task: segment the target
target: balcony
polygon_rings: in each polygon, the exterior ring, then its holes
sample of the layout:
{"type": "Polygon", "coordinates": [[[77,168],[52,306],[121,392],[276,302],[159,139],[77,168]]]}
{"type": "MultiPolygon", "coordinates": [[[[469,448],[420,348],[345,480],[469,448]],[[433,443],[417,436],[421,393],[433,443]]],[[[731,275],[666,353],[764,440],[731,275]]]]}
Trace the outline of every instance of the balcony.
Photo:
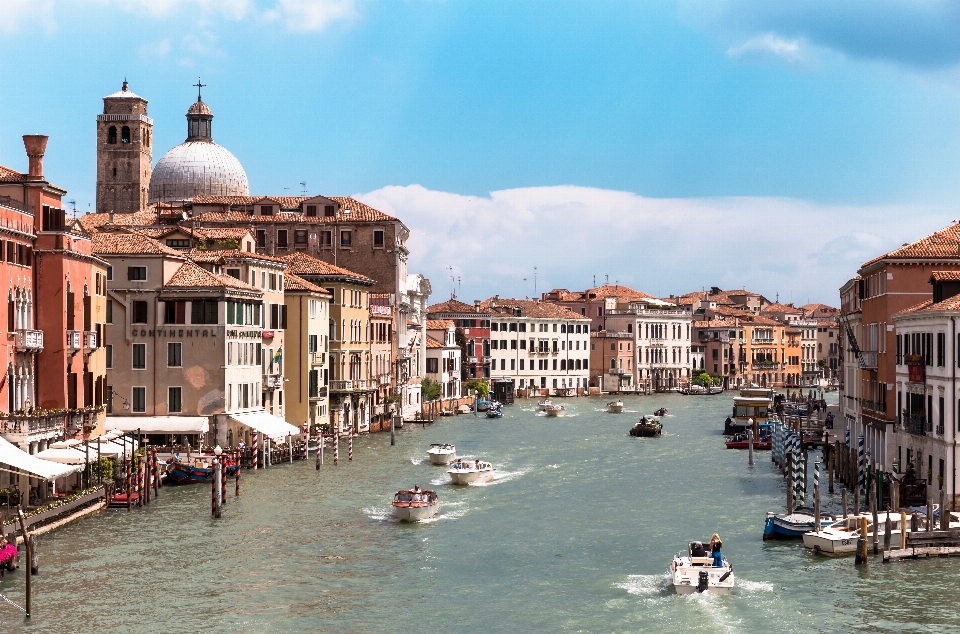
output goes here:
{"type": "Polygon", "coordinates": [[[773,361],[754,361],[752,364],[753,369],[758,370],[772,370],[778,369],[780,363],[773,361]]]}
{"type": "Polygon", "coordinates": [[[927,431],[927,420],[926,415],[923,411],[917,414],[907,413],[901,415],[903,429],[908,433],[918,435],[926,435],[927,431]]]}
{"type": "Polygon", "coordinates": [[[466,362],[469,364],[474,364],[478,363],[478,357],[474,356],[470,356],[469,358],[468,356],[466,362]]]}
{"type": "Polygon", "coordinates": [[[265,388],[270,389],[274,389],[282,387],[282,376],[278,374],[264,374],[262,377],[262,383],[265,388]]]}
{"type": "Polygon", "coordinates": [[[861,361],[861,365],[863,368],[874,369],[878,368],[877,351],[861,351],[860,355],[861,361]]]}
{"type": "Polygon", "coordinates": [[[366,380],[331,380],[329,386],[331,392],[349,392],[369,389],[366,380]]]}
{"type": "Polygon", "coordinates": [[[43,331],[38,330],[18,329],[16,332],[15,347],[17,352],[40,352],[43,348],[43,331]]]}
{"type": "Polygon", "coordinates": [[[98,346],[98,340],[96,331],[83,331],[83,345],[86,350],[95,350],[98,346]]]}
{"type": "Polygon", "coordinates": [[[607,373],[611,375],[632,375],[632,371],[621,368],[610,368],[607,373]]]}
{"type": "Polygon", "coordinates": [[[12,415],[5,418],[0,418],[0,432],[9,442],[31,442],[39,440],[61,437],[65,430],[65,417],[61,415],[46,416],[12,415]]]}
{"type": "Polygon", "coordinates": [[[876,401],[864,398],[860,398],[860,403],[862,408],[883,414],[885,414],[886,408],[885,401],[876,401]]]}
{"type": "Polygon", "coordinates": [[[380,386],[389,385],[392,381],[392,377],[390,373],[379,374],[379,382],[380,386]]]}
{"type": "Polygon", "coordinates": [[[81,349],[82,332],[75,330],[66,330],[66,349],[72,351],[77,351],[81,349]]]}
{"type": "Polygon", "coordinates": [[[326,361],[326,353],[318,352],[310,353],[310,363],[313,365],[325,365],[326,361]]]}
{"type": "Polygon", "coordinates": [[[760,344],[765,345],[774,344],[776,341],[774,337],[755,337],[751,340],[751,344],[755,345],[760,344]]]}

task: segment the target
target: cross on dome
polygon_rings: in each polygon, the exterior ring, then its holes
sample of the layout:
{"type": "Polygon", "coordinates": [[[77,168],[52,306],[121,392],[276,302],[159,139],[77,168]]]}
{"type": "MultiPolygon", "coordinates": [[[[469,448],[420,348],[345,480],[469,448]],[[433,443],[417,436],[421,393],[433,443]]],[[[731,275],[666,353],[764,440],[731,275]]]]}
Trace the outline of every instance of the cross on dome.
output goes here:
{"type": "Polygon", "coordinates": [[[201,92],[201,88],[207,86],[207,85],[201,83],[200,78],[199,76],[198,79],[198,83],[193,85],[194,86],[198,87],[198,97],[197,101],[202,103],[201,92]]]}

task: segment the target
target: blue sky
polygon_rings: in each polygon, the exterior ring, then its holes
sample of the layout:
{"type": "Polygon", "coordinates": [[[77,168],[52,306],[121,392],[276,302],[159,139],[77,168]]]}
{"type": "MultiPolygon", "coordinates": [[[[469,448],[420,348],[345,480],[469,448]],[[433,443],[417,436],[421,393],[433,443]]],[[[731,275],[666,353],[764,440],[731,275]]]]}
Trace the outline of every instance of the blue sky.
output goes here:
{"type": "Polygon", "coordinates": [[[704,1],[662,2],[523,2],[311,0],[3,0],[0,4],[0,54],[11,73],[0,99],[0,164],[25,169],[20,134],[50,134],[46,171],[84,211],[93,201],[95,170],[95,115],[124,78],[147,100],[155,126],[155,158],[185,138],[185,111],[194,98],[197,75],[214,114],[214,137],[243,162],[254,194],[298,193],[304,180],[310,193],[358,196],[403,219],[413,232],[411,266],[432,278],[438,300],[449,292],[448,265],[461,280],[461,296],[531,295],[534,265],[539,287],[582,288],[605,277],[663,296],[712,285],[750,288],[788,300],[836,302],[837,289],[866,259],[960,218],[956,205],[960,168],[960,8],[949,2],[704,1]]]}

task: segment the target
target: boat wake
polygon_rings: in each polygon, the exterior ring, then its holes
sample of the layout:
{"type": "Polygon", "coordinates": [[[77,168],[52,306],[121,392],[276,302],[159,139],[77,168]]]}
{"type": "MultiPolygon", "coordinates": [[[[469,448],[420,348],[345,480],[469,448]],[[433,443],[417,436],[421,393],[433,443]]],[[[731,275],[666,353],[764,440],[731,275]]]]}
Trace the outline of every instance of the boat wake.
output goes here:
{"type": "Polygon", "coordinates": [[[416,465],[422,465],[428,462],[428,458],[416,457],[411,457],[410,460],[411,464],[416,465]]]}
{"type": "Polygon", "coordinates": [[[736,586],[739,590],[747,592],[772,592],[774,589],[773,584],[768,582],[760,582],[745,580],[737,577],[736,586]]]}
{"type": "Polygon", "coordinates": [[[493,481],[472,483],[468,486],[484,487],[510,481],[527,473],[531,470],[528,468],[510,472],[506,471],[496,471],[493,481]]]}
{"type": "Polygon", "coordinates": [[[369,507],[361,509],[367,516],[371,519],[378,522],[385,522],[392,521],[396,518],[393,513],[392,507],[369,507]]]}
{"type": "Polygon", "coordinates": [[[667,591],[670,577],[667,573],[660,575],[628,575],[626,581],[618,583],[613,586],[625,590],[632,595],[650,595],[661,594],[667,591]]]}
{"type": "Polygon", "coordinates": [[[435,517],[422,520],[418,523],[423,524],[427,524],[437,522],[443,520],[453,520],[458,519],[466,514],[468,509],[465,508],[452,510],[445,510],[452,506],[463,503],[449,503],[445,504],[441,502],[441,513],[435,517]]]}

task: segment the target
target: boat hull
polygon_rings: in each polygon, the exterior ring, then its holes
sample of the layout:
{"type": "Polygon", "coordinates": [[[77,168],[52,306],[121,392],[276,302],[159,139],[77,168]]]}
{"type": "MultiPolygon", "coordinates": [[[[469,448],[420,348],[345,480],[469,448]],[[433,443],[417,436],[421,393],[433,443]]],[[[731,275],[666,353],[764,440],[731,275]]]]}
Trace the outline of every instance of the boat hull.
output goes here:
{"type": "Polygon", "coordinates": [[[564,411],[562,407],[548,407],[545,411],[547,417],[558,417],[564,411]]]}
{"type": "MultiPolygon", "coordinates": [[[[826,554],[837,555],[851,554],[855,553],[858,539],[857,535],[851,534],[847,536],[843,536],[836,534],[808,532],[802,536],[804,546],[817,552],[826,554]]],[[[896,539],[894,543],[899,543],[899,531],[897,531],[896,539]]]]}
{"type": "MultiPolygon", "coordinates": [[[[749,441],[728,441],[725,443],[727,448],[732,449],[749,449],[749,441]]],[[[755,442],[753,446],[754,450],[770,450],[772,446],[772,442],[766,441],[768,442],[755,442]]]]}
{"type": "Polygon", "coordinates": [[[428,452],[428,457],[431,464],[436,465],[446,465],[456,459],[456,452],[428,452]]]}
{"type": "MultiPolygon", "coordinates": [[[[768,514],[764,535],[764,539],[802,539],[805,534],[814,530],[814,519],[812,515],[794,513],[796,514],[789,516],[768,514]]],[[[834,520],[826,519],[821,519],[820,524],[821,528],[827,528],[834,524],[834,520]]]]}
{"type": "Polygon", "coordinates": [[[495,470],[483,470],[479,471],[471,470],[453,470],[448,472],[454,485],[467,485],[475,483],[480,483],[492,481],[495,477],[495,470]]]}
{"type": "Polygon", "coordinates": [[[723,566],[712,566],[712,557],[694,558],[675,558],[672,565],[672,578],[671,583],[676,593],[683,595],[701,592],[709,592],[713,594],[730,594],[735,584],[735,579],[732,568],[725,559],[723,566]],[[701,572],[705,572],[707,576],[707,585],[705,590],[699,590],[701,572]]]}
{"type": "Polygon", "coordinates": [[[630,436],[637,437],[656,437],[660,436],[662,432],[662,428],[650,429],[645,428],[641,429],[636,428],[632,428],[629,432],[630,436]]]}
{"type": "MultiPolygon", "coordinates": [[[[213,468],[196,467],[180,463],[173,463],[167,465],[166,473],[168,482],[178,485],[182,485],[195,484],[212,481],[214,472],[213,468]]],[[[234,476],[237,469],[236,465],[228,465],[226,473],[228,477],[234,476]]]]}
{"type": "Polygon", "coordinates": [[[622,404],[608,404],[607,409],[607,413],[623,413],[624,405],[622,404]]]}
{"type": "Polygon", "coordinates": [[[417,522],[435,517],[439,514],[440,506],[439,501],[429,504],[425,504],[421,506],[402,506],[394,505],[394,512],[395,516],[399,521],[408,522],[417,522]]]}

